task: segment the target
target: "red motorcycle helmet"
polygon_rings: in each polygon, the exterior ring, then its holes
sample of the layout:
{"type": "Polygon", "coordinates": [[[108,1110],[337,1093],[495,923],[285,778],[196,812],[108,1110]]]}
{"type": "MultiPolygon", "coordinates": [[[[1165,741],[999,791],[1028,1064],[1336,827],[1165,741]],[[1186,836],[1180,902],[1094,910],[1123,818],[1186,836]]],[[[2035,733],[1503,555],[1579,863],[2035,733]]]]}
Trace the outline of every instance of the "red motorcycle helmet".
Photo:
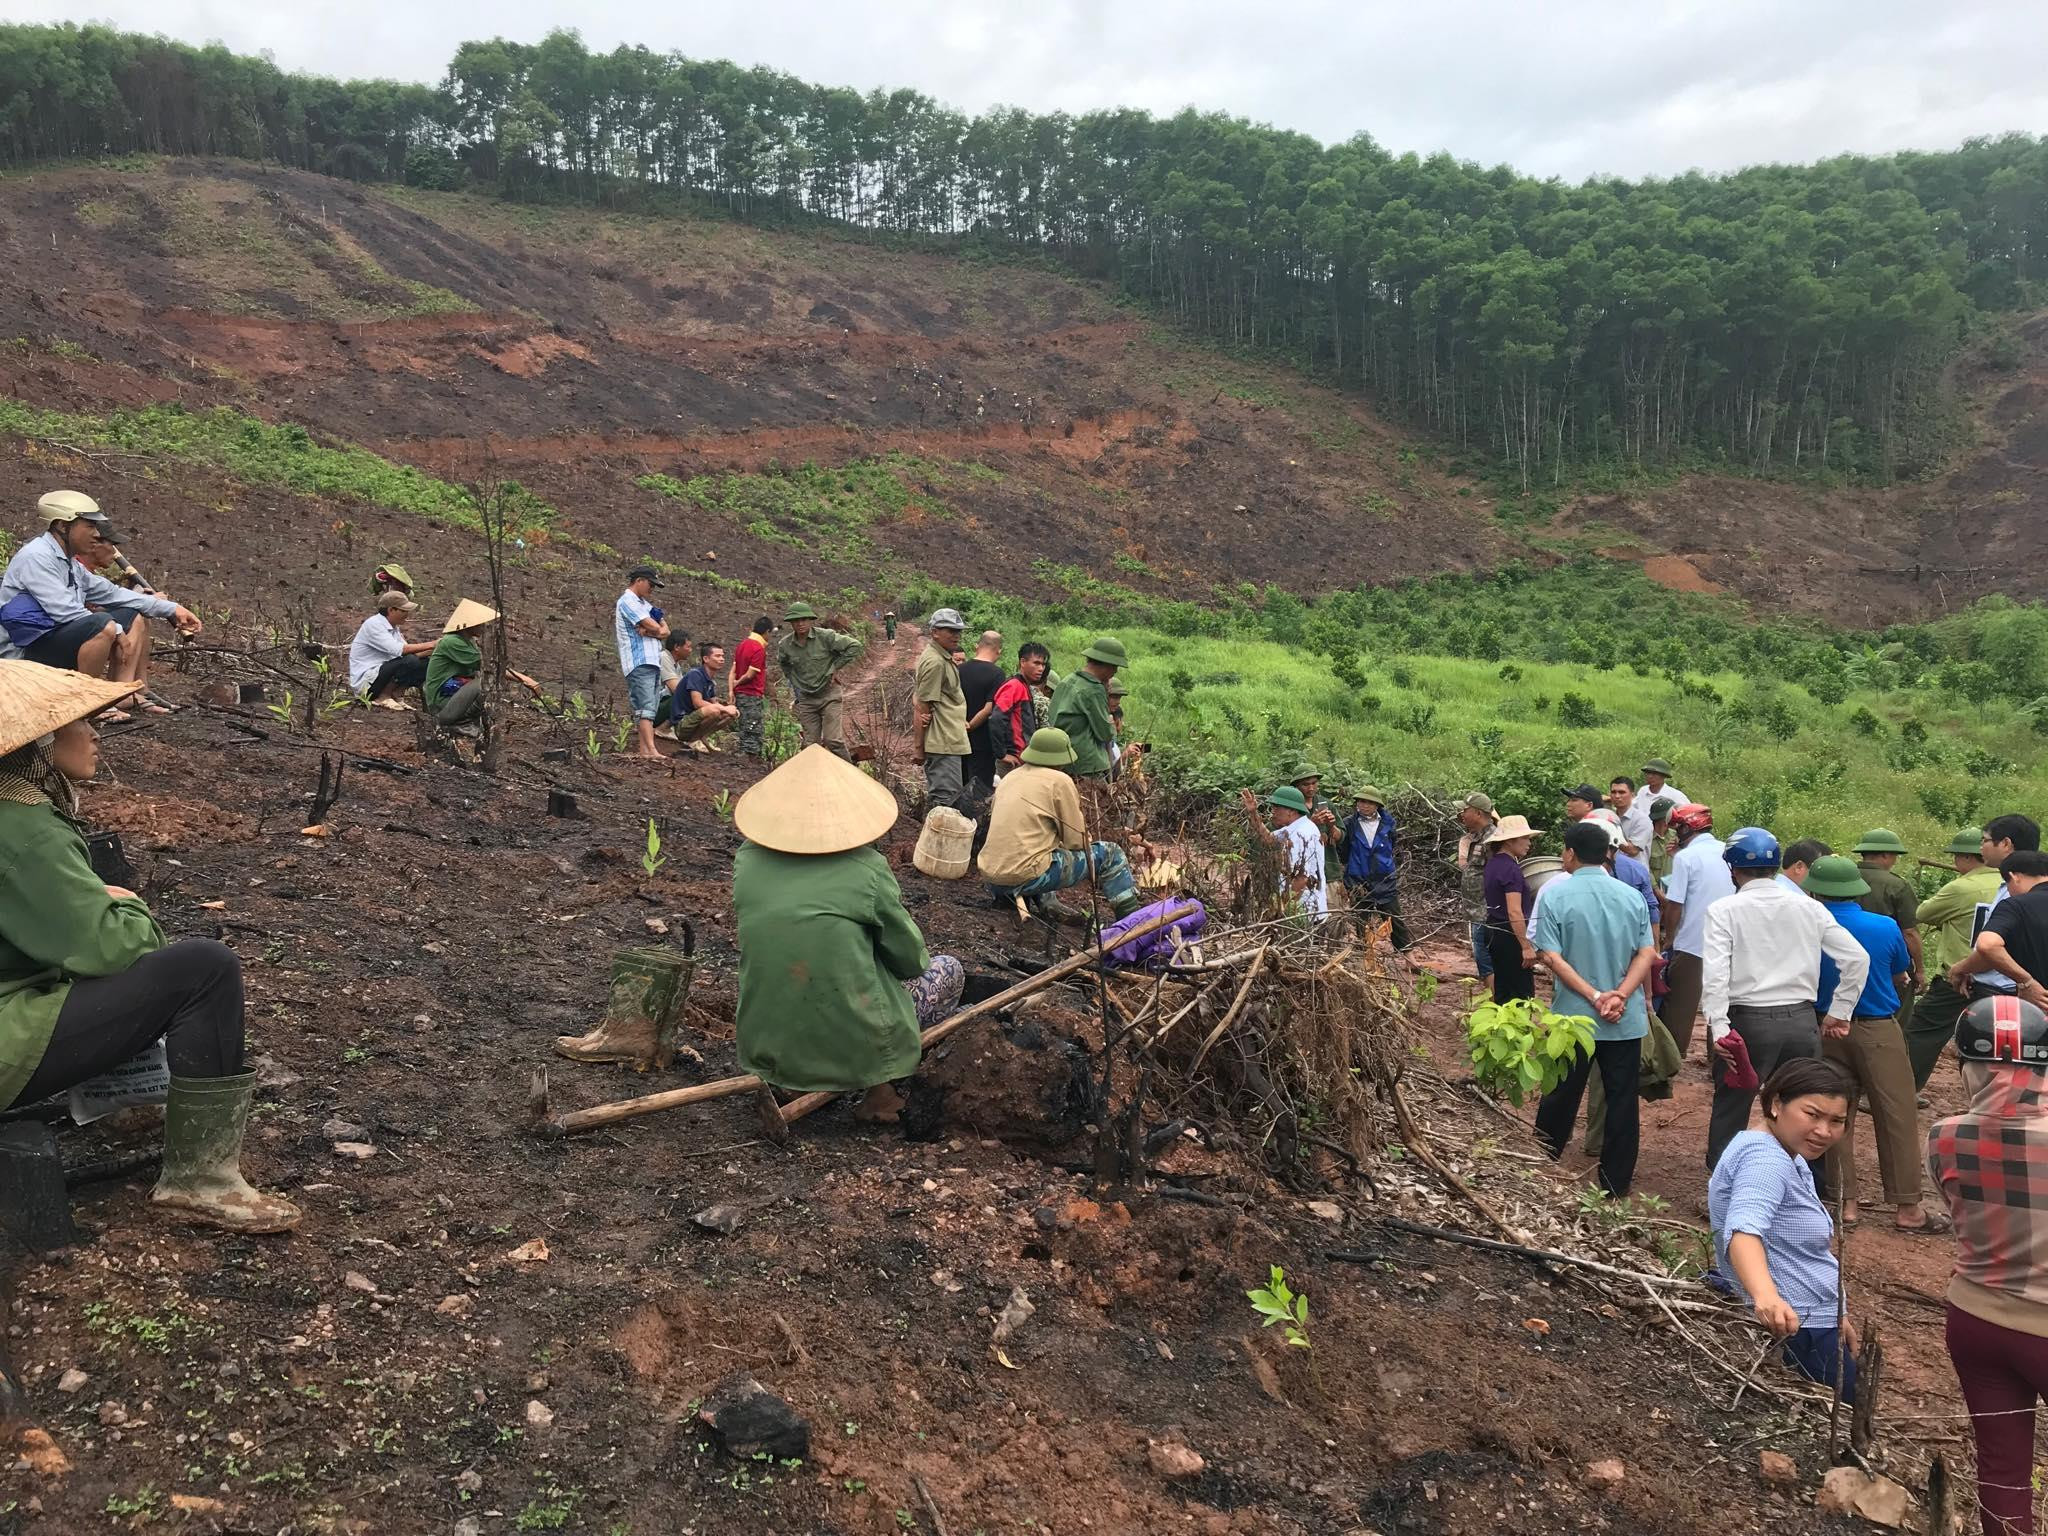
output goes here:
{"type": "Polygon", "coordinates": [[[1677,808],[1671,813],[1670,824],[1675,831],[1696,833],[1712,830],[1712,812],[1708,806],[1692,803],[1677,808]]]}
{"type": "Polygon", "coordinates": [[[2048,1067],[2048,1014],[2038,1007],[2011,995],[1991,994],[1971,1002],[1959,1015],[1954,1034],[1959,1056],[1964,1060],[2013,1064],[2037,1068],[2048,1067]]]}

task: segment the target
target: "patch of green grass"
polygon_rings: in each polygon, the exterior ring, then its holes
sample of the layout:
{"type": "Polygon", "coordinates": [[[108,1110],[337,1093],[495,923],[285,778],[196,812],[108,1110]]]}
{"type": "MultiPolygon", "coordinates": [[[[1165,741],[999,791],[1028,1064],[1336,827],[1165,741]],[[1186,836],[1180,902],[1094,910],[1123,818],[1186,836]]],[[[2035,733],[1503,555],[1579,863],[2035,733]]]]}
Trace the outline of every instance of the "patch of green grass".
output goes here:
{"type": "MultiPolygon", "coordinates": [[[[271,425],[223,406],[192,413],[173,403],[95,416],[43,411],[16,399],[0,397],[0,431],[213,466],[247,483],[280,486],[308,495],[349,498],[475,530],[481,529],[481,515],[471,491],[358,448],[323,446],[297,425],[271,425]]],[[[550,527],[556,511],[514,482],[504,482],[511,526],[528,534],[550,527]]]]}
{"type": "Polygon", "coordinates": [[[843,563],[862,563],[875,556],[868,530],[903,519],[913,508],[948,517],[951,511],[927,486],[944,477],[940,467],[909,456],[892,454],[832,468],[809,463],[791,468],[773,467],[763,472],[702,475],[687,480],[651,473],[635,482],[643,489],[732,518],[759,540],[801,548],[843,563]]]}
{"type": "Polygon", "coordinates": [[[74,211],[78,219],[89,227],[97,229],[107,228],[119,221],[122,215],[120,209],[112,203],[98,199],[89,199],[78,204],[74,211]]]}

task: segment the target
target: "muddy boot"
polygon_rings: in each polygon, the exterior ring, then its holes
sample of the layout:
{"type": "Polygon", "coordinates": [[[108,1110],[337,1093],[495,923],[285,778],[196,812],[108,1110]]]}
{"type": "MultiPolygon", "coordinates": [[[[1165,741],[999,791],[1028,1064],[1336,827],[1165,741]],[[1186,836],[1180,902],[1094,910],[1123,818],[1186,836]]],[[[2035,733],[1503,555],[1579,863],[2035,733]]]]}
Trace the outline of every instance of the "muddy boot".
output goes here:
{"type": "Polygon", "coordinates": [[[1045,894],[1030,899],[1027,904],[1033,915],[1048,923],[1085,924],[1088,920],[1088,913],[1059,900],[1056,896],[1045,894]]]}
{"type": "Polygon", "coordinates": [[[298,1227],[302,1212],[289,1200],[260,1192],[245,1182],[239,1164],[242,1142],[256,1086],[256,1074],[252,1071],[224,1078],[171,1078],[166,1106],[161,1176],[151,1196],[153,1203],[173,1209],[205,1224],[243,1233],[274,1233],[298,1227]]]}
{"type": "Polygon", "coordinates": [[[597,1028],[582,1036],[561,1036],[554,1043],[558,1054],[586,1063],[630,1063],[637,1071],[666,1070],[673,1060],[675,1034],[693,965],[687,955],[667,950],[618,952],[613,958],[608,1011],[597,1028]]]}
{"type": "Polygon", "coordinates": [[[1134,891],[1124,895],[1110,898],[1113,915],[1117,919],[1127,918],[1140,910],[1146,903],[1142,896],[1134,891]]]}

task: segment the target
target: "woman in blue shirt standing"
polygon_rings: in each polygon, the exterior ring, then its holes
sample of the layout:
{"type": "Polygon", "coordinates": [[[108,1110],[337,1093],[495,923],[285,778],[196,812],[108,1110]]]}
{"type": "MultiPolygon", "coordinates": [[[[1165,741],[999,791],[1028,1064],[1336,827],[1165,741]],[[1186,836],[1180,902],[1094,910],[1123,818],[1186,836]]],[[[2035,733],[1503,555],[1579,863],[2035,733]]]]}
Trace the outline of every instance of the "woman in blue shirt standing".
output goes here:
{"type": "Polygon", "coordinates": [[[1734,1279],[1760,1322],[1784,1343],[1785,1362],[1813,1380],[1833,1385],[1839,1365],[1843,1399],[1854,1400],[1856,1338],[1841,1306],[1839,1265],[1832,1246],[1833,1225],[1815,1187],[1812,1168],[1841,1138],[1849,1114],[1851,1086],[1842,1071],[1824,1059],[1800,1058],[1783,1063],[1758,1093],[1766,1129],[1742,1131],[1729,1142],[1709,1181],[1709,1208],[1720,1270],[1734,1279]]]}

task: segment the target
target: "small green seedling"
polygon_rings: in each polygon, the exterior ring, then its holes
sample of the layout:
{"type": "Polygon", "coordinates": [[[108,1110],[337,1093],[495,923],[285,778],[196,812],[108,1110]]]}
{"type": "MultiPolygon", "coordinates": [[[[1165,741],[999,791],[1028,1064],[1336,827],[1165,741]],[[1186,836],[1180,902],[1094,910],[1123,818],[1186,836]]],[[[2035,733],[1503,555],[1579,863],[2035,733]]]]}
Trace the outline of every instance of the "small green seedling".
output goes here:
{"type": "Polygon", "coordinates": [[[602,749],[596,730],[593,728],[586,731],[585,745],[587,754],[593,762],[600,757],[602,749]]]}
{"type": "Polygon", "coordinates": [[[641,861],[644,874],[651,879],[668,860],[661,852],[662,843],[655,820],[650,817],[647,824],[646,847],[641,861]]]}
{"type": "Polygon", "coordinates": [[[721,789],[712,801],[714,811],[721,820],[728,822],[732,819],[734,799],[729,789],[721,789]]]}
{"type": "Polygon", "coordinates": [[[1294,1347],[1310,1349],[1308,1299],[1288,1286],[1281,1266],[1271,1266],[1269,1285],[1245,1293],[1262,1319],[1262,1327],[1283,1326],[1287,1344],[1294,1347]]]}

